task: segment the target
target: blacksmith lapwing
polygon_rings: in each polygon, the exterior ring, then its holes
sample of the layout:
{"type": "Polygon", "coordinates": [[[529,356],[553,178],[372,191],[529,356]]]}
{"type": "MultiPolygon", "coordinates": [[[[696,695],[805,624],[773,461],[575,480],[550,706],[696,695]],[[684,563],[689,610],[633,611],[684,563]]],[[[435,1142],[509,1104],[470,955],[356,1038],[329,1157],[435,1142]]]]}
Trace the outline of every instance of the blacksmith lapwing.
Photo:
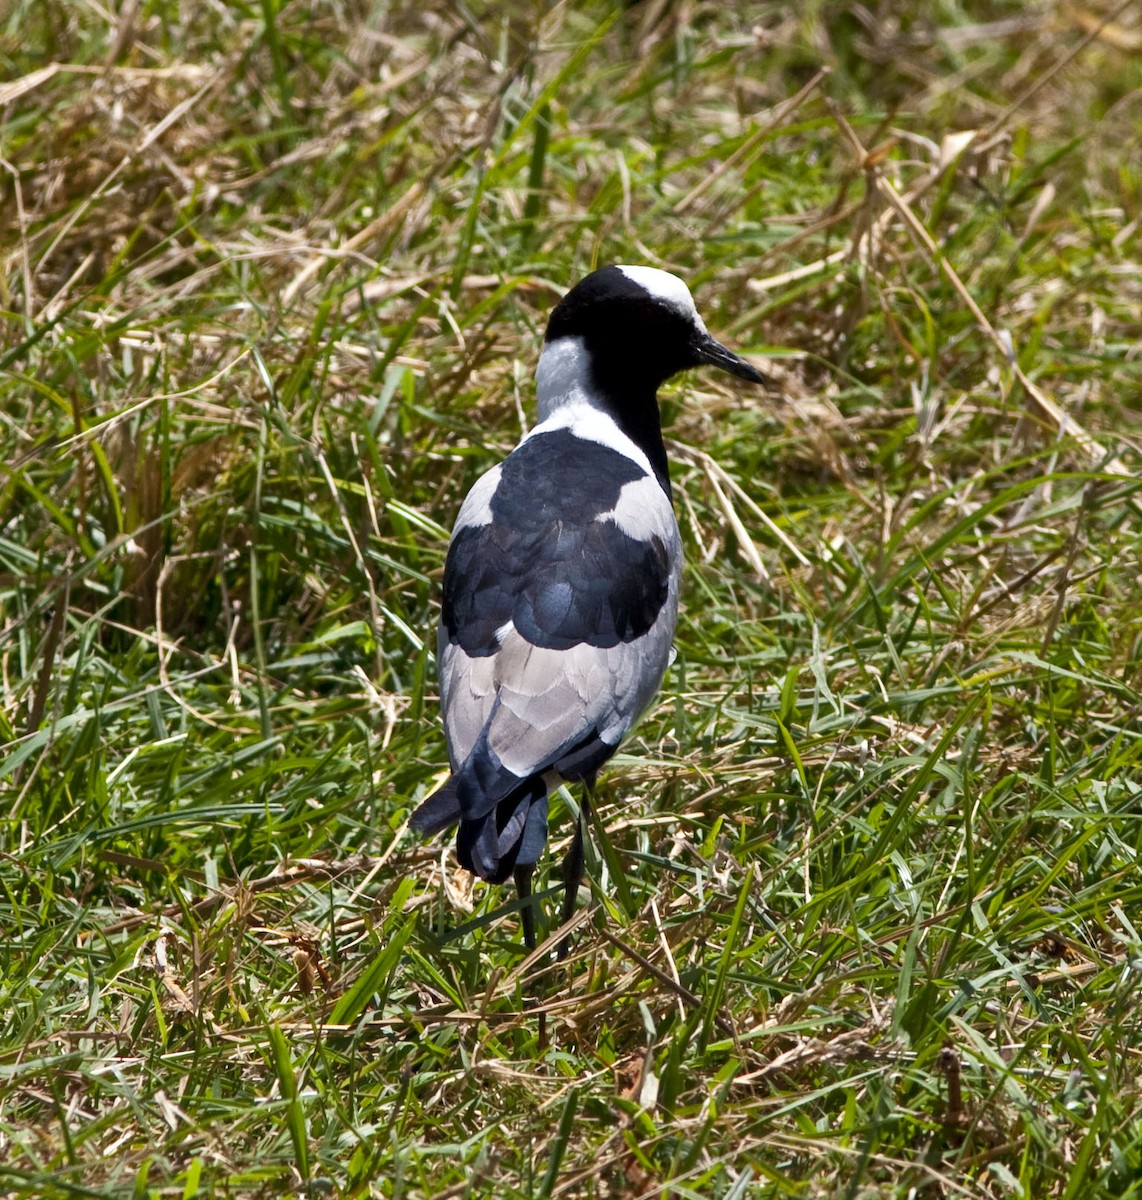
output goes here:
{"type": "MultiPolygon", "coordinates": [[[[438,641],[438,677],[452,775],[411,817],[410,828],[430,835],[456,825],[459,863],[485,880],[501,884],[513,873],[521,899],[531,896],[531,877],[547,837],[548,794],[563,781],[587,784],[573,845],[563,865],[564,923],[571,917],[583,871],[583,838],[593,780],[658,689],[668,664],[677,615],[682,555],[660,422],[656,389],[681,370],[709,363],[750,382],[764,382],[763,374],[710,336],[682,279],[661,270],[640,266],[607,266],[584,277],[552,311],[537,369],[538,423],[508,457],[477,480],[460,509],[447,555],[438,641]]],[[[522,909],[525,943],[536,944],[533,905],[522,909]]]]}

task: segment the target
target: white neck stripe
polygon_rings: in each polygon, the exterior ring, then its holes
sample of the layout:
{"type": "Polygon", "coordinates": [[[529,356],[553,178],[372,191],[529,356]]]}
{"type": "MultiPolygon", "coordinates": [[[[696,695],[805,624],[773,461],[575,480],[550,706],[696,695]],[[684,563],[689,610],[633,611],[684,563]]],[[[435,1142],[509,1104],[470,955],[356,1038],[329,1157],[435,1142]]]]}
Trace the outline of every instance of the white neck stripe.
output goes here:
{"type": "Polygon", "coordinates": [[[612,449],[634,462],[648,475],[654,475],[649,459],[633,440],[627,436],[609,414],[585,400],[570,400],[560,405],[526,435],[521,443],[542,434],[565,429],[577,437],[612,449]]]}

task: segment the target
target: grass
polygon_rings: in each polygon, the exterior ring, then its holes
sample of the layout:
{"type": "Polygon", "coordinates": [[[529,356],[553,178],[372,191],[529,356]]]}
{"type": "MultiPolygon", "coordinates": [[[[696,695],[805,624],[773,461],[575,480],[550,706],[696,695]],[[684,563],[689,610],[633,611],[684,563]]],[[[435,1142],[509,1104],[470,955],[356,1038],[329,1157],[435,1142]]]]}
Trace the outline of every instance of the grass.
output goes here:
{"type": "MultiPolygon", "coordinates": [[[[811,5],[606,5],[122,4],[14,0],[0,27],[0,612],[0,1193],[11,1197],[380,1196],[1126,1197],[1142,1194],[1142,935],[1142,567],[1139,562],[1142,290],[1137,9],[1053,3],[811,5]],[[431,651],[447,532],[466,487],[519,438],[546,314],[564,286],[606,260],[665,264],[690,280],[710,329],[772,370],[768,395],[697,374],[663,395],[687,564],[677,658],[661,700],[601,782],[590,891],[567,964],[523,958],[511,893],[472,883],[444,847],[407,836],[406,817],[445,771],[431,651]]],[[[553,804],[552,862],[571,833],[568,801],[553,804]]]]}

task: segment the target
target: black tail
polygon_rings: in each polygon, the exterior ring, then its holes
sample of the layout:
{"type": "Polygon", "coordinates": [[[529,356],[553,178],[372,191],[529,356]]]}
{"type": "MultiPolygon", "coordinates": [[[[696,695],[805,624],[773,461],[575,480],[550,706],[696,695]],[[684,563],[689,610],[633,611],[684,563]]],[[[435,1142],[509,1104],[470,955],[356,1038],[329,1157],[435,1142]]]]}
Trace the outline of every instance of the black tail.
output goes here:
{"type": "Polygon", "coordinates": [[[489,882],[504,883],[517,866],[535,864],[547,841],[547,797],[545,784],[540,777],[520,781],[502,798],[494,801],[481,794],[475,784],[462,770],[426,799],[410,817],[409,828],[418,833],[430,837],[458,823],[457,852],[461,865],[489,882]]]}
{"type": "Polygon", "coordinates": [[[413,831],[426,836],[437,834],[457,823],[461,817],[461,809],[458,791],[458,776],[452,775],[444,785],[426,799],[417,809],[409,820],[409,826],[413,831]]]}
{"type": "Polygon", "coordinates": [[[546,787],[541,777],[535,777],[523,783],[495,805],[494,809],[481,817],[461,821],[457,836],[457,853],[460,864],[489,882],[503,883],[511,876],[516,867],[534,865],[546,844],[548,807],[546,787]]]}

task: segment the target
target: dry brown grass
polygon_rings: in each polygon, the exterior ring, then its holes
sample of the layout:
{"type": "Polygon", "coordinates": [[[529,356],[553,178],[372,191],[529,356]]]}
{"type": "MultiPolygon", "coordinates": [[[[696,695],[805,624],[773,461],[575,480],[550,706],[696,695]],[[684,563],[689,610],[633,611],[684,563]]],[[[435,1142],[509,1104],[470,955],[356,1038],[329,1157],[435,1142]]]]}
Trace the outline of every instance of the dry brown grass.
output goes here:
{"type": "MultiPolygon", "coordinates": [[[[1132,6],[914,4],[716,7],[650,0],[629,10],[319,3],[91,5],[21,0],[0,28],[0,606],[0,812],[0,1189],[13,1196],[367,1195],[996,1196],[1125,1197],[1138,1187],[1137,878],[1142,655],[1138,491],[1142,269],[1138,232],[1139,25],[1132,6]],[[518,949],[512,906],[404,832],[405,818],[443,768],[429,651],[446,531],[464,490],[526,425],[536,345],[554,297],[595,261],[650,261],[686,275],[712,328],[766,362],[774,385],[761,398],[697,377],[664,398],[688,566],[679,658],[664,699],[603,783],[591,885],[565,967],[518,949]]],[[[553,856],[570,826],[554,806],[553,856]]]]}

